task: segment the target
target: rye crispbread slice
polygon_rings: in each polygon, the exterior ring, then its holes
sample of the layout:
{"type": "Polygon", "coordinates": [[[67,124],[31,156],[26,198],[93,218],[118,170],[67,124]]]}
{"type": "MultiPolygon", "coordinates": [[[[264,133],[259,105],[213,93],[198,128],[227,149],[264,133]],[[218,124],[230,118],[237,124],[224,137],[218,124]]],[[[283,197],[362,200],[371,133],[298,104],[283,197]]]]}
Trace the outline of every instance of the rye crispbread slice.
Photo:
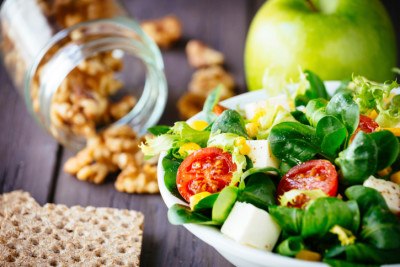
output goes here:
{"type": "MultiPolygon", "coordinates": [[[[4,262],[6,266],[128,266],[139,266],[139,260],[141,249],[144,216],[140,212],[107,208],[82,207],[76,206],[69,208],[63,205],[47,204],[43,207],[23,202],[17,201],[19,208],[13,208],[14,212],[0,218],[0,267],[4,262]],[[30,211],[25,208],[25,204],[33,206],[30,211]]],[[[6,207],[10,203],[16,203],[16,201],[5,201],[1,197],[0,204],[6,207]]],[[[24,198],[30,200],[25,193],[24,198]]],[[[5,199],[11,199],[11,194],[5,199]]]]}

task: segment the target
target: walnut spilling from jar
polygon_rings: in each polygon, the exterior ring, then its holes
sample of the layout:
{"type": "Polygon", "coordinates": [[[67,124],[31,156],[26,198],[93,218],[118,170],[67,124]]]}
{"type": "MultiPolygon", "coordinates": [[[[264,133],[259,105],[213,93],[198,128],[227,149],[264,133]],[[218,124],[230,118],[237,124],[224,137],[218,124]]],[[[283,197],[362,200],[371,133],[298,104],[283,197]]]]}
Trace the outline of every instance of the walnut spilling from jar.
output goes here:
{"type": "Polygon", "coordinates": [[[142,22],[141,25],[142,29],[146,32],[160,48],[167,49],[169,48],[181,38],[182,34],[182,25],[180,21],[175,15],[169,15],[162,18],[153,20],[147,20],[142,22]]]}
{"type": "Polygon", "coordinates": [[[108,174],[121,170],[114,185],[118,191],[130,193],[159,193],[156,175],[156,161],[151,162],[147,161],[145,162],[143,154],[138,146],[144,139],[138,137],[134,131],[128,126],[110,127],[100,134],[89,138],[87,142],[87,146],[73,157],[67,160],[64,165],[64,171],[76,176],[80,180],[91,182],[99,184],[104,182],[108,174]]]}
{"type": "Polygon", "coordinates": [[[112,52],[104,52],[83,61],[66,77],[54,95],[52,101],[50,115],[52,126],[57,133],[57,129],[86,137],[94,135],[96,131],[96,127],[100,125],[105,125],[121,118],[125,115],[133,108],[136,103],[136,98],[130,95],[126,95],[116,102],[111,102],[110,97],[120,90],[123,85],[120,81],[115,78],[114,73],[122,68],[122,61],[112,55],[112,52]]]}

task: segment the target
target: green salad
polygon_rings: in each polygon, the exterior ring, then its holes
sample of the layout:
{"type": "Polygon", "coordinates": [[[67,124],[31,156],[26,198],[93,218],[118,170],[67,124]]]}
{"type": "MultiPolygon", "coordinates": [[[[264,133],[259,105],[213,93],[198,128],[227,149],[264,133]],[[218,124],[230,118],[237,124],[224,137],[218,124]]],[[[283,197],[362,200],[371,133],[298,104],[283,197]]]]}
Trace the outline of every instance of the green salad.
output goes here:
{"type": "Polygon", "coordinates": [[[343,84],[330,96],[320,78],[312,72],[305,71],[301,82],[282,94],[252,103],[239,104],[234,110],[219,105],[220,87],[213,91],[205,102],[201,119],[177,122],[172,126],[156,126],[148,129],[154,136],[149,138],[140,147],[148,158],[164,153],[161,164],[165,172],[164,181],[167,189],[186,204],[175,204],[168,210],[168,220],[173,224],[195,223],[219,228],[223,234],[244,245],[304,260],[322,261],[332,266],[378,266],[382,264],[400,263],[400,158],[399,147],[400,125],[400,96],[397,91],[399,86],[396,81],[379,84],[358,76],[343,84]]]}

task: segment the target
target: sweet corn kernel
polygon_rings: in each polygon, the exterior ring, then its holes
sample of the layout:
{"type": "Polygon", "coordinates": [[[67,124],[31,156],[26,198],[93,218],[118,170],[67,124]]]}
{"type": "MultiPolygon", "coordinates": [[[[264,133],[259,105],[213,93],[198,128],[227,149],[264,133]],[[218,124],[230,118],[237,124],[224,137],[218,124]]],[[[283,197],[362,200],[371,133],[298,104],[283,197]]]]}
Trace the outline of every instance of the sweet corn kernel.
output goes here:
{"type": "Polygon", "coordinates": [[[178,153],[182,156],[187,156],[196,151],[202,148],[198,144],[191,142],[189,143],[184,144],[179,148],[178,153]]]}
{"type": "Polygon", "coordinates": [[[257,121],[262,117],[266,115],[266,111],[264,109],[258,108],[255,113],[255,114],[252,119],[253,121],[257,121]]]}
{"type": "Polygon", "coordinates": [[[249,122],[251,123],[247,123],[245,126],[247,133],[250,137],[256,137],[256,136],[258,132],[258,124],[254,122],[249,122]]]}
{"type": "Polygon", "coordinates": [[[396,172],[390,176],[390,180],[395,183],[400,185],[400,171],[399,171],[397,172],[396,172]]]}
{"type": "Polygon", "coordinates": [[[206,191],[205,192],[201,192],[194,195],[190,197],[190,206],[191,210],[193,210],[195,205],[197,205],[199,201],[208,196],[212,194],[206,191]]]}
{"type": "Polygon", "coordinates": [[[251,150],[249,146],[246,142],[246,139],[243,137],[237,137],[234,142],[234,145],[238,147],[239,149],[239,153],[243,155],[247,155],[249,154],[251,150]]]}
{"type": "Polygon", "coordinates": [[[387,175],[391,173],[392,169],[390,166],[384,169],[379,171],[378,174],[378,175],[382,177],[387,175]]]}
{"type": "Polygon", "coordinates": [[[302,249],[295,257],[295,258],[304,260],[309,261],[320,261],[321,259],[321,255],[319,253],[308,250],[302,249]]]}
{"type": "Polygon", "coordinates": [[[374,109],[373,112],[372,110],[368,116],[369,117],[372,119],[377,119],[375,118],[379,115],[378,114],[374,109]]]}
{"type": "Polygon", "coordinates": [[[390,131],[396,136],[400,137],[400,128],[382,128],[382,130],[386,130],[390,131]]]}
{"type": "Polygon", "coordinates": [[[196,121],[192,121],[188,124],[194,129],[200,131],[205,129],[208,125],[208,123],[206,121],[202,120],[194,120],[196,121]]]}

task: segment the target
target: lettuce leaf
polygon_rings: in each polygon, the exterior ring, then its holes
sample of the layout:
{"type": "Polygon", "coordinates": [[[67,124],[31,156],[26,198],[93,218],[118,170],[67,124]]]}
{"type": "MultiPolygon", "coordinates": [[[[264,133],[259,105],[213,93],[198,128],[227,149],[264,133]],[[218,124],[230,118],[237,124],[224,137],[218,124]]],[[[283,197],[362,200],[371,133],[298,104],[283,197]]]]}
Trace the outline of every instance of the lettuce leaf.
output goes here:
{"type": "Polygon", "coordinates": [[[361,76],[355,76],[349,86],[354,92],[354,99],[359,106],[361,113],[366,114],[374,110],[379,114],[376,120],[381,127],[400,127],[400,97],[395,95],[394,89],[398,88],[400,85],[396,81],[386,82],[382,84],[371,81],[361,76]]]}
{"type": "Polygon", "coordinates": [[[150,137],[146,138],[146,141],[139,146],[147,159],[159,155],[163,151],[167,151],[173,148],[179,148],[182,144],[190,142],[196,143],[202,147],[206,147],[210,132],[206,130],[199,131],[192,128],[185,122],[181,121],[174,124],[167,133],[158,136],[150,137]]]}

